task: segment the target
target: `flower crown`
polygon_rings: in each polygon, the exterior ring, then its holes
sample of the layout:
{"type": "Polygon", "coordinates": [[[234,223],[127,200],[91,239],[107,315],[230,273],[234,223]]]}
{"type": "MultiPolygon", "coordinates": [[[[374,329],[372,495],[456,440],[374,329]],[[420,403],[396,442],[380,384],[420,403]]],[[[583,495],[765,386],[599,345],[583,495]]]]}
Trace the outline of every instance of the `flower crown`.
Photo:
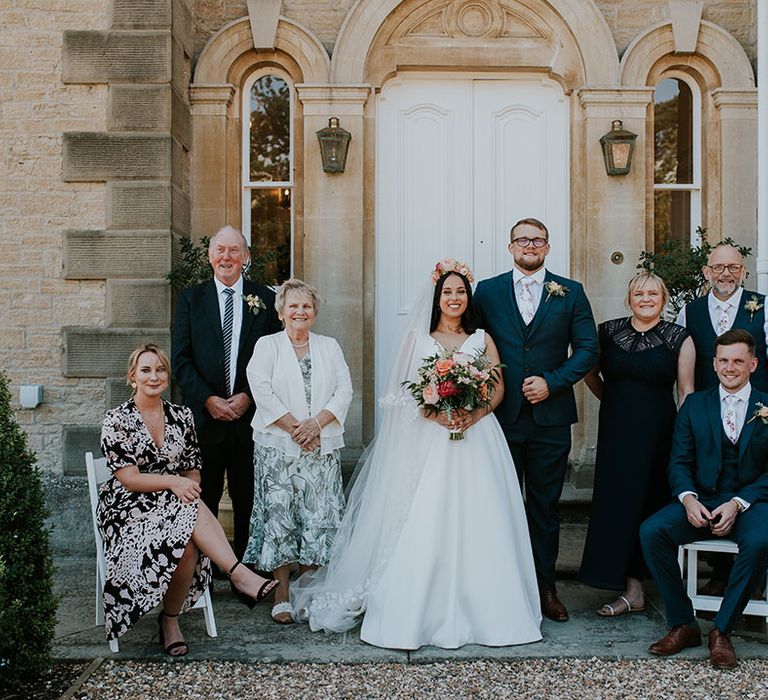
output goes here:
{"type": "Polygon", "coordinates": [[[436,284],[442,276],[448,273],[453,272],[459,273],[467,278],[470,283],[474,283],[474,278],[470,269],[466,263],[458,261],[452,258],[446,258],[437,262],[431,276],[433,284],[436,284]]]}

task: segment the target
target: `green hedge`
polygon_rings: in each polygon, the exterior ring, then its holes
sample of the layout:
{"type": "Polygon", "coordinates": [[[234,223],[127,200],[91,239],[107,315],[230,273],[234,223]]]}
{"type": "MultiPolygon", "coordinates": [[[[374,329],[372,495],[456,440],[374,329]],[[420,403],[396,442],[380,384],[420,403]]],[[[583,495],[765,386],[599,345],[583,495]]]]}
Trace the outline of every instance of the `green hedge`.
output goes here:
{"type": "Polygon", "coordinates": [[[11,402],[7,376],[0,371],[0,687],[12,687],[19,682],[32,678],[47,669],[50,663],[50,651],[54,633],[57,602],[52,590],[53,570],[48,528],[45,522],[47,514],[40,474],[34,453],[28,447],[26,436],[19,426],[11,402]]]}

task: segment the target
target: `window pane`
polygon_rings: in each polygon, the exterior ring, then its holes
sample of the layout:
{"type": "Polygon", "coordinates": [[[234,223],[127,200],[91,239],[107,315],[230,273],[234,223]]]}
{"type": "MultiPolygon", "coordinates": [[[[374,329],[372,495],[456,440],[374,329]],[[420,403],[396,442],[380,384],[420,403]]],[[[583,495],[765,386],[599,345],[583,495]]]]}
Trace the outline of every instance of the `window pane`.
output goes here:
{"type": "Polygon", "coordinates": [[[288,84],[278,76],[266,75],[256,81],[251,89],[250,100],[250,181],[290,181],[290,94],[288,84]]]}
{"type": "Polygon", "coordinates": [[[674,239],[687,244],[691,243],[691,191],[669,191],[657,190],[654,194],[654,228],[655,250],[659,251],[661,245],[667,241],[674,239]]]}
{"type": "Polygon", "coordinates": [[[654,107],[655,183],[668,183],[691,184],[693,180],[693,134],[692,91],[684,81],[676,79],[664,79],[657,85],[654,95],[654,107]]]}
{"type": "Polygon", "coordinates": [[[279,284],[290,277],[291,251],[291,190],[287,188],[271,188],[265,189],[251,190],[251,242],[253,253],[258,260],[254,260],[254,265],[262,261],[264,265],[263,273],[258,275],[266,284],[279,284]]]}

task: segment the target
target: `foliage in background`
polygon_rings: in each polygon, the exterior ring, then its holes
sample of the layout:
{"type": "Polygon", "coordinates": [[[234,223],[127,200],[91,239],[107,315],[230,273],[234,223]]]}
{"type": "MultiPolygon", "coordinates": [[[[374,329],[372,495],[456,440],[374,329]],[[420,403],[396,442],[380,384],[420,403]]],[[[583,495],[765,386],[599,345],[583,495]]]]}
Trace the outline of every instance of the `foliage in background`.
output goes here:
{"type": "MultiPolygon", "coordinates": [[[[169,281],[173,292],[177,292],[183,289],[207,280],[213,277],[213,271],[208,259],[208,253],[209,237],[202,237],[198,244],[186,238],[181,238],[179,259],[175,261],[166,277],[169,281]]],[[[252,281],[272,284],[283,280],[278,277],[278,268],[280,260],[279,252],[273,250],[257,255],[255,250],[252,246],[250,262],[243,272],[244,277],[252,281]]]]}
{"type": "Polygon", "coordinates": [[[40,474],[34,453],[29,449],[26,436],[16,421],[6,375],[0,371],[0,688],[11,688],[45,671],[50,664],[50,652],[55,626],[57,600],[53,593],[53,569],[48,528],[45,521],[48,514],[40,474]]]}
{"type": "Polygon", "coordinates": [[[667,308],[667,314],[674,319],[682,307],[708,291],[708,286],[701,269],[706,265],[709,255],[717,245],[724,244],[736,246],[745,258],[751,255],[751,248],[739,245],[729,237],[715,245],[710,244],[706,237],[706,229],[696,228],[701,238],[701,245],[693,246],[677,240],[669,240],[663,244],[658,252],[642,251],[639,260],[638,269],[652,270],[664,280],[670,292],[670,302],[667,308]]]}

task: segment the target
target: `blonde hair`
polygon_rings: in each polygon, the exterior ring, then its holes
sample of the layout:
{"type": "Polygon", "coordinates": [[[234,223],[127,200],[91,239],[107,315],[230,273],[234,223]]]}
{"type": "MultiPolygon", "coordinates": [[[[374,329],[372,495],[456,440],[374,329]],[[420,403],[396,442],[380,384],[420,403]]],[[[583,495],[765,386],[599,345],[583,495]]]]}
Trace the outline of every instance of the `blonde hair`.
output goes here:
{"type": "Polygon", "coordinates": [[[662,298],[662,309],[666,307],[670,297],[669,291],[663,279],[653,271],[643,270],[635,274],[629,281],[625,302],[627,307],[630,308],[630,300],[634,292],[651,284],[657,288],[661,292],[662,298]]]}
{"type": "Polygon", "coordinates": [[[305,294],[311,298],[315,313],[316,315],[319,311],[320,303],[320,297],[317,289],[300,279],[296,278],[290,278],[280,285],[276,293],[275,304],[275,308],[278,314],[282,314],[287,296],[291,292],[297,292],[305,294]]]}
{"type": "Polygon", "coordinates": [[[126,384],[132,388],[132,394],[135,394],[134,379],[135,374],[138,364],[139,358],[143,353],[148,352],[155,354],[168,375],[170,377],[171,370],[170,363],[168,356],[159,346],[153,343],[145,343],[134,350],[129,357],[128,362],[128,367],[126,375],[126,384]]]}

